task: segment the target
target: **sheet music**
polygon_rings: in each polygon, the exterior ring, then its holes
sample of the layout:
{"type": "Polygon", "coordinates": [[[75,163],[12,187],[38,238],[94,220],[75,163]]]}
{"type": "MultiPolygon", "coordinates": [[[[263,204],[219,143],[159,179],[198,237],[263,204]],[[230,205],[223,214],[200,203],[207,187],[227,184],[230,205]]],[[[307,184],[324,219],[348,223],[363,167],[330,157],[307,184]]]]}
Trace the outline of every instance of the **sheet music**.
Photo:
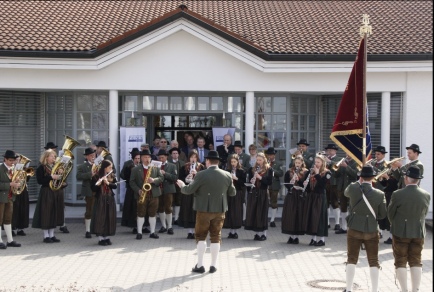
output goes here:
{"type": "Polygon", "coordinates": [[[293,189],[300,190],[304,190],[304,188],[299,186],[294,185],[293,188],[293,189]]]}
{"type": "Polygon", "coordinates": [[[153,160],[150,162],[150,166],[157,167],[157,168],[161,168],[162,163],[161,161],[153,160]]]}
{"type": "Polygon", "coordinates": [[[21,163],[17,163],[15,166],[15,171],[20,170],[22,170],[24,166],[25,165],[21,163]]]}
{"type": "Polygon", "coordinates": [[[254,187],[254,185],[250,183],[245,183],[244,182],[245,186],[250,187],[254,187]]]}
{"type": "Polygon", "coordinates": [[[66,164],[67,163],[71,160],[71,157],[65,155],[61,157],[61,162],[66,164]]]}
{"type": "Polygon", "coordinates": [[[97,165],[98,165],[102,162],[104,158],[100,155],[101,156],[99,156],[94,160],[94,164],[97,165]]]}

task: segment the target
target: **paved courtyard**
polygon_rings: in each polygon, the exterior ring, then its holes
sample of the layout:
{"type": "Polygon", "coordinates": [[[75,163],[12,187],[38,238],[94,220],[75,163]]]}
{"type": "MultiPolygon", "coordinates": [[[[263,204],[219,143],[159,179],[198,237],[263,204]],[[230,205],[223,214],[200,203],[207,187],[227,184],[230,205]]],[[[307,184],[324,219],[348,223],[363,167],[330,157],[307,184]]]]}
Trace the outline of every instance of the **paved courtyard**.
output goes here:
{"type": "MultiPolygon", "coordinates": [[[[96,237],[84,239],[84,224],[80,218],[85,210],[81,207],[66,207],[70,217],[68,227],[71,233],[63,234],[56,230],[56,235],[62,242],[47,244],[42,242],[42,234],[40,230],[30,228],[26,230],[27,236],[18,236],[14,238],[22,244],[22,248],[10,248],[0,251],[0,266],[2,273],[0,284],[0,291],[342,291],[345,286],[346,235],[337,235],[331,230],[324,247],[309,247],[310,236],[302,236],[299,245],[286,244],[288,237],[280,232],[280,222],[268,231],[268,240],[263,242],[253,241],[254,232],[239,230],[239,239],[227,239],[227,231],[223,230],[223,242],[216,273],[192,274],[191,269],[196,262],[195,241],[186,239],[187,231],[176,226],[174,235],[163,234],[156,240],[144,235],[143,240],[136,240],[130,229],[118,226],[117,234],[112,238],[113,246],[98,246],[96,237]]],[[[380,245],[380,257],[382,268],[380,275],[380,291],[399,291],[395,281],[392,250],[390,245],[383,244],[384,238],[380,245]]],[[[433,255],[432,232],[428,231],[423,256],[423,273],[421,291],[432,291],[433,281],[432,259],[433,255]]],[[[353,291],[370,291],[369,269],[364,251],[362,251],[360,260],[356,270],[355,282],[359,287],[353,291]]],[[[210,254],[208,249],[203,262],[208,271],[210,263],[210,254]]]]}

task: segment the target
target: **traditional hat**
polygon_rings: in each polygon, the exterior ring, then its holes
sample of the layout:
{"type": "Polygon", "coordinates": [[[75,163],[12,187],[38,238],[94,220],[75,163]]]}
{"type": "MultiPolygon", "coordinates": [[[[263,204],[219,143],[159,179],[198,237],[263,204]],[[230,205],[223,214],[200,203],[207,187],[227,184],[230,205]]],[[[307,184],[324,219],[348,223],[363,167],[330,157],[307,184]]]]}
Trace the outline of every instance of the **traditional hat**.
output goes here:
{"type": "Polygon", "coordinates": [[[167,151],[163,149],[160,149],[157,155],[157,156],[164,155],[168,156],[169,155],[167,151]]]}
{"type": "Polygon", "coordinates": [[[87,156],[88,155],[92,154],[96,152],[97,151],[89,147],[87,148],[86,148],[83,155],[87,156]]]}
{"type": "Polygon", "coordinates": [[[176,147],[174,147],[170,149],[169,152],[171,155],[173,151],[178,151],[178,155],[180,153],[180,149],[176,147]]]}
{"type": "Polygon", "coordinates": [[[372,166],[363,166],[362,170],[358,174],[358,176],[363,177],[373,177],[377,175],[377,174],[373,168],[372,166]]]}
{"type": "Polygon", "coordinates": [[[132,148],[131,152],[128,153],[132,154],[134,152],[139,152],[141,151],[137,148],[132,148]]]}
{"type": "Polygon", "coordinates": [[[106,143],[105,141],[99,141],[97,145],[95,146],[98,147],[102,147],[107,148],[106,143]]]}
{"type": "Polygon", "coordinates": [[[5,154],[2,156],[7,159],[12,158],[16,159],[17,158],[19,157],[14,151],[10,150],[6,150],[5,154]]]}
{"type": "Polygon", "coordinates": [[[268,155],[272,154],[276,154],[278,152],[273,148],[275,147],[270,147],[266,150],[265,154],[270,154],[268,155]]]}
{"type": "Polygon", "coordinates": [[[46,146],[44,147],[46,150],[50,149],[54,149],[59,147],[52,142],[47,142],[46,146]]]}
{"type": "Polygon", "coordinates": [[[334,144],[329,144],[325,147],[326,151],[327,149],[331,149],[338,150],[338,147],[334,144]]]}
{"type": "Polygon", "coordinates": [[[298,145],[302,144],[307,146],[311,145],[307,142],[307,140],[303,138],[301,139],[300,140],[297,144],[298,145]]]}
{"type": "Polygon", "coordinates": [[[242,141],[236,140],[233,145],[235,147],[241,147],[242,149],[243,146],[241,142],[242,141]]]}
{"type": "Polygon", "coordinates": [[[408,149],[412,149],[414,151],[419,153],[419,154],[423,153],[421,152],[418,145],[416,144],[412,144],[408,147],[406,147],[407,151],[408,149]]]}
{"type": "Polygon", "coordinates": [[[379,152],[384,153],[382,154],[388,153],[385,148],[384,146],[377,146],[374,151],[375,152],[379,152]]]}
{"type": "Polygon", "coordinates": [[[145,155],[152,156],[149,150],[147,149],[144,150],[140,152],[140,156],[145,155]]]}
{"type": "Polygon", "coordinates": [[[208,154],[209,155],[204,158],[206,159],[212,159],[221,160],[217,151],[213,150],[210,150],[208,154]]]}
{"type": "Polygon", "coordinates": [[[409,167],[405,174],[407,176],[411,178],[418,179],[422,179],[423,177],[420,172],[420,168],[416,166],[412,166],[410,167],[409,167]]]}

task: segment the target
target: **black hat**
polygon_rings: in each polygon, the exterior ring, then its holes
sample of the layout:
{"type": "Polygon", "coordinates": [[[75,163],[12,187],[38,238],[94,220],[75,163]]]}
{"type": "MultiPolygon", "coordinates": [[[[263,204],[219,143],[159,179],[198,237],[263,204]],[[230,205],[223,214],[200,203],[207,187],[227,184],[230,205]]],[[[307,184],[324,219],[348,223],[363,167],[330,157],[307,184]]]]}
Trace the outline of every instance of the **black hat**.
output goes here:
{"type": "Polygon", "coordinates": [[[407,176],[411,178],[418,179],[422,179],[423,177],[420,172],[420,168],[416,166],[412,166],[410,167],[409,167],[405,174],[407,176]]]}
{"type": "Polygon", "coordinates": [[[408,147],[405,148],[408,149],[406,150],[411,149],[416,152],[418,152],[420,154],[422,153],[419,148],[419,146],[415,144],[412,144],[408,147]]]}
{"type": "Polygon", "coordinates": [[[164,155],[168,156],[169,155],[167,151],[163,149],[160,149],[157,155],[157,156],[164,155]]]}
{"type": "Polygon", "coordinates": [[[326,151],[327,149],[331,149],[338,150],[338,147],[334,144],[329,144],[325,147],[326,151]]]}
{"type": "Polygon", "coordinates": [[[242,149],[243,146],[241,142],[242,141],[236,140],[233,145],[235,147],[241,147],[242,149]]]}
{"type": "Polygon", "coordinates": [[[149,150],[147,149],[144,150],[140,152],[140,156],[145,155],[147,155],[152,156],[149,150]]]}
{"type": "Polygon", "coordinates": [[[382,154],[388,153],[385,148],[384,146],[377,146],[374,151],[375,152],[379,152],[384,153],[382,154]]]}
{"type": "Polygon", "coordinates": [[[47,142],[46,146],[44,147],[46,150],[50,149],[54,149],[59,147],[52,142],[47,142]]]}
{"type": "Polygon", "coordinates": [[[307,146],[311,145],[307,142],[307,140],[303,138],[301,139],[300,140],[297,144],[297,145],[302,144],[307,146]]]}
{"type": "Polygon", "coordinates": [[[180,154],[180,149],[176,147],[174,147],[170,149],[169,152],[171,155],[173,151],[178,151],[178,154],[180,154]]]}
{"type": "Polygon", "coordinates": [[[88,155],[92,154],[96,152],[97,151],[93,149],[89,147],[90,148],[86,148],[83,155],[87,156],[88,155]]]}
{"type": "Polygon", "coordinates": [[[19,157],[14,151],[10,150],[6,150],[5,154],[2,156],[7,159],[12,158],[16,159],[17,158],[19,157]]]}
{"type": "Polygon", "coordinates": [[[214,150],[210,150],[212,151],[209,151],[208,156],[205,157],[205,159],[213,159],[220,160],[220,158],[218,152],[214,150]]]}
{"type": "Polygon", "coordinates": [[[137,148],[132,148],[131,152],[128,153],[132,154],[134,152],[139,152],[141,151],[137,148]]]}
{"type": "Polygon", "coordinates": [[[97,145],[95,146],[98,147],[102,147],[107,148],[106,143],[105,141],[99,141],[97,145]]]}
{"type": "Polygon", "coordinates": [[[363,166],[362,170],[357,175],[361,177],[373,177],[377,175],[377,174],[373,168],[372,166],[363,166]]]}
{"type": "Polygon", "coordinates": [[[268,155],[272,154],[276,154],[278,152],[273,148],[275,147],[270,147],[266,150],[265,154],[270,154],[268,155]]]}

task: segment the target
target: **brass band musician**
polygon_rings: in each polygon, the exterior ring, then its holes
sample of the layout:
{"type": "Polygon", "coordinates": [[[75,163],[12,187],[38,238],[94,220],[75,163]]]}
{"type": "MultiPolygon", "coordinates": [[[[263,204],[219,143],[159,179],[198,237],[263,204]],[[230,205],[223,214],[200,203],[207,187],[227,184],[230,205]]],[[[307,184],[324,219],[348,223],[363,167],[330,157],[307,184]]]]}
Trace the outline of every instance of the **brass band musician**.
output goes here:
{"type": "Polygon", "coordinates": [[[392,165],[392,171],[394,175],[399,181],[398,185],[399,189],[401,189],[405,187],[405,183],[404,178],[405,174],[410,166],[417,166],[420,170],[420,175],[423,176],[424,171],[424,167],[422,163],[421,163],[419,159],[419,155],[422,153],[420,150],[419,146],[416,144],[412,144],[408,147],[406,147],[407,152],[407,156],[409,161],[408,163],[404,165],[399,161],[392,165]]]}

